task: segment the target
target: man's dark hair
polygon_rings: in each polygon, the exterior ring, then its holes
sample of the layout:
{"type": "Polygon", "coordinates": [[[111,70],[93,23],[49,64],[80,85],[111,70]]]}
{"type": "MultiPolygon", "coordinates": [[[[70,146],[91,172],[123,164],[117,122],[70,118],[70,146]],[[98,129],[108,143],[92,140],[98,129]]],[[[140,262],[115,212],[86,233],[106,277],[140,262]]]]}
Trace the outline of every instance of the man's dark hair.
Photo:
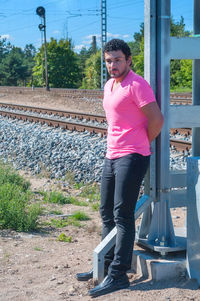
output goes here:
{"type": "Polygon", "coordinates": [[[105,52],[116,51],[121,50],[125,56],[125,57],[127,61],[130,55],[131,57],[131,52],[129,47],[127,43],[122,40],[118,39],[113,39],[109,41],[105,44],[105,45],[103,49],[103,54],[105,54],[105,52]]]}

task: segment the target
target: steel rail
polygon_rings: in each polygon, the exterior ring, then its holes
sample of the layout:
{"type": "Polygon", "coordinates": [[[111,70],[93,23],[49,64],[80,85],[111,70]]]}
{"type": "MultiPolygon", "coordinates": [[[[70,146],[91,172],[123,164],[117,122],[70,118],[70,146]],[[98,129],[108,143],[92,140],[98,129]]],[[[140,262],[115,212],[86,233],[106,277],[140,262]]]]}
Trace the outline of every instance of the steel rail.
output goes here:
{"type": "Polygon", "coordinates": [[[21,113],[17,113],[0,110],[0,115],[7,117],[21,120],[26,121],[34,122],[36,123],[38,122],[42,124],[46,124],[49,126],[58,127],[72,131],[76,131],[81,132],[87,131],[91,133],[100,133],[102,137],[107,135],[107,129],[104,127],[90,125],[82,124],[74,122],[64,121],[50,118],[35,116],[25,114],[21,113]]]}
{"type": "Polygon", "coordinates": [[[85,119],[88,121],[89,120],[96,121],[100,123],[106,122],[106,117],[102,115],[96,115],[85,113],[76,112],[61,110],[38,107],[35,107],[23,105],[8,103],[4,103],[0,102],[0,107],[6,107],[10,108],[15,109],[26,111],[35,112],[44,114],[55,115],[62,117],[68,117],[80,119],[80,120],[85,119]]]}
{"type": "MultiPolygon", "coordinates": [[[[64,129],[67,129],[71,131],[75,131],[75,130],[80,132],[87,131],[91,133],[100,133],[102,137],[107,135],[107,128],[98,126],[76,123],[78,122],[64,121],[60,120],[51,118],[37,116],[27,115],[27,114],[11,112],[0,110],[0,114],[5,117],[16,118],[20,120],[28,121],[33,122],[39,122],[42,124],[46,124],[50,126],[56,127],[60,127],[64,129]]],[[[35,107],[20,105],[16,104],[0,103],[0,107],[8,107],[14,109],[19,109],[32,112],[52,114],[60,116],[91,120],[103,122],[103,119],[105,122],[105,116],[88,114],[83,113],[71,112],[64,111],[60,110],[58,111],[54,109],[39,108],[35,107]],[[98,116],[100,118],[98,121],[98,116]]],[[[170,139],[170,146],[172,146],[176,149],[180,151],[189,151],[192,146],[191,142],[175,139],[170,139]]],[[[190,135],[192,130],[187,128],[188,129],[172,129],[169,131],[173,134],[179,133],[186,136],[190,135]]]]}

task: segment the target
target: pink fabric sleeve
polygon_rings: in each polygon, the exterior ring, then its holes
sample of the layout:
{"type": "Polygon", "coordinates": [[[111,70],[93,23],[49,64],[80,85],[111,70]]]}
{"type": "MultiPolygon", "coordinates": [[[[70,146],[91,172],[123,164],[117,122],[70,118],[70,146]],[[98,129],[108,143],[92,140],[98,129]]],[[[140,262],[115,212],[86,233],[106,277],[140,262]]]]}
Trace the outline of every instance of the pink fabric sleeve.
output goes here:
{"type": "Polygon", "coordinates": [[[134,101],[139,108],[140,108],[152,102],[155,102],[156,100],[152,89],[148,83],[147,81],[140,77],[139,76],[139,80],[133,84],[132,89],[133,87],[132,91],[134,96],[134,101]]]}

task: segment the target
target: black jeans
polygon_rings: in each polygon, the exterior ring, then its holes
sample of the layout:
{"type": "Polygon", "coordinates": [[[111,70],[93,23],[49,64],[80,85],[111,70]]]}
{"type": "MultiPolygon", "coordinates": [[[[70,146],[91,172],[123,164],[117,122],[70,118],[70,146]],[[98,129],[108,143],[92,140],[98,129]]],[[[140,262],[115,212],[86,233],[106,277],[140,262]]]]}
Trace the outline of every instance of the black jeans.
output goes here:
{"type": "Polygon", "coordinates": [[[148,167],[150,156],[144,156],[134,153],[115,159],[105,159],[105,162],[102,175],[101,188],[101,199],[100,212],[103,224],[102,231],[102,239],[106,237],[109,232],[116,226],[117,228],[116,243],[114,247],[109,251],[105,257],[105,269],[108,269],[108,274],[117,279],[128,271],[131,266],[133,247],[135,236],[135,225],[134,212],[141,184],[148,167]]]}

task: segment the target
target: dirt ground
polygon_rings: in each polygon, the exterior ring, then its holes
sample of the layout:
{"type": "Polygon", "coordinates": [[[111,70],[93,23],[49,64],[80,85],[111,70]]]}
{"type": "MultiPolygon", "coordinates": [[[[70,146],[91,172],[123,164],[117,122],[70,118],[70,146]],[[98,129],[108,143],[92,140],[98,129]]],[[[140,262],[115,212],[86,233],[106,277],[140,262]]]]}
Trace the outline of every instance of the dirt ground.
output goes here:
{"type": "MultiPolygon", "coordinates": [[[[0,230],[0,301],[57,301],[61,300],[80,301],[92,300],[88,295],[88,290],[94,286],[92,279],[88,282],[78,282],[75,278],[76,272],[84,272],[88,270],[92,267],[92,254],[94,249],[100,241],[101,223],[98,211],[93,211],[91,207],[80,207],[72,205],[63,205],[61,209],[64,214],[70,214],[77,210],[85,211],[91,218],[89,221],[81,222],[82,227],[67,226],[61,229],[55,228],[43,228],[43,231],[32,233],[19,233],[9,230],[0,230]],[[62,233],[72,237],[72,243],[61,242],[57,240],[58,236],[62,233]]],[[[199,287],[195,280],[190,280],[184,276],[177,279],[170,279],[170,277],[164,281],[154,282],[150,279],[143,279],[140,275],[129,273],[129,279],[131,284],[129,288],[103,296],[96,298],[96,300],[110,300],[121,301],[134,300],[139,301],[168,300],[172,301],[195,300],[200,300],[200,292],[199,287]]],[[[30,180],[32,190],[37,191],[45,188],[46,190],[55,189],[57,184],[45,178],[34,177],[27,174],[24,176],[30,180]]],[[[33,104],[48,107],[51,103],[44,99],[35,100],[31,99],[13,98],[6,95],[1,97],[1,101],[17,103],[23,103],[29,105],[33,104]]],[[[172,212],[172,216],[177,225],[182,225],[184,221],[185,211],[176,209],[172,212]]],[[[69,109],[73,110],[74,103],[70,108],[70,102],[65,101],[62,105],[63,99],[60,104],[58,100],[56,106],[66,110],[69,109]]],[[[65,188],[70,194],[76,196],[77,192],[70,187],[65,188]]],[[[81,105],[77,107],[81,110],[81,105]]],[[[55,103],[51,107],[55,107],[55,103]]]]}
{"type": "MultiPolygon", "coordinates": [[[[20,233],[9,230],[0,230],[0,301],[54,301],[65,300],[76,301],[81,300],[86,301],[92,299],[88,295],[88,290],[94,286],[92,279],[88,282],[78,282],[75,278],[76,272],[83,272],[89,270],[92,266],[92,255],[94,249],[100,241],[101,225],[99,214],[97,211],[93,211],[91,207],[81,207],[69,204],[65,205],[54,205],[55,209],[61,209],[64,214],[70,214],[78,210],[85,211],[91,218],[89,221],[81,222],[82,227],[67,226],[63,228],[59,228],[43,227],[41,231],[33,233],[20,233]],[[72,237],[72,243],[61,242],[57,240],[58,236],[62,233],[72,237]]],[[[173,301],[184,300],[200,300],[200,291],[195,280],[190,280],[183,276],[178,279],[170,279],[170,277],[164,281],[154,282],[150,279],[143,279],[140,275],[129,273],[129,279],[131,284],[130,288],[107,295],[96,298],[98,300],[118,300],[116,301],[137,300],[147,301],[154,300],[169,300],[173,301]]],[[[32,184],[31,188],[35,192],[42,189],[51,190],[58,189],[57,182],[50,181],[45,178],[34,177],[26,174],[25,176],[32,184]]],[[[173,215],[178,226],[183,219],[183,211],[174,210],[173,215]]],[[[70,195],[77,196],[77,191],[68,186],[67,191],[70,195]]],[[[62,192],[62,187],[59,186],[62,192]]]]}

